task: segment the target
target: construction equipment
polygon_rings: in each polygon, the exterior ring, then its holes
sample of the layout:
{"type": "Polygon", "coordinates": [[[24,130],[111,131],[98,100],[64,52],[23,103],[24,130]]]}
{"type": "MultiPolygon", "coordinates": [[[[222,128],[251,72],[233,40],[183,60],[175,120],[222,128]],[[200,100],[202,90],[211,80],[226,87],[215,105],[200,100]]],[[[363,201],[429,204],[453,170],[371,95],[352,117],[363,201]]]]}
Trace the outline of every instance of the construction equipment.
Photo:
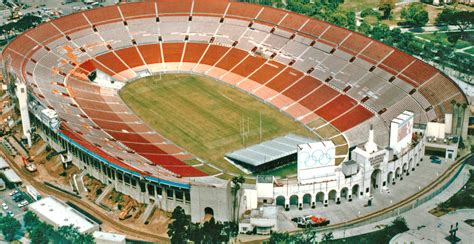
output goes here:
{"type": "Polygon", "coordinates": [[[27,171],[32,172],[36,172],[37,170],[36,163],[35,165],[33,157],[27,157],[29,158],[22,157],[22,159],[24,166],[25,167],[27,171]]]}
{"type": "Polygon", "coordinates": [[[122,220],[124,220],[132,216],[131,211],[135,209],[135,204],[133,200],[129,201],[127,205],[123,208],[119,215],[119,219],[122,220]]]}

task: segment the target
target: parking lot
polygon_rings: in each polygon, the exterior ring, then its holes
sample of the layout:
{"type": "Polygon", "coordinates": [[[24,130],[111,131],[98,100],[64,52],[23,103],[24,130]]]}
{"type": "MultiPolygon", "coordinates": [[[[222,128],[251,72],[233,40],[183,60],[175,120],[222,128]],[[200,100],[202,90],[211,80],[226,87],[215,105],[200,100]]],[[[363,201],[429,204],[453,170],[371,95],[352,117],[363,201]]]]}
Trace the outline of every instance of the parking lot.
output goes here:
{"type": "Polygon", "coordinates": [[[8,189],[8,188],[0,192],[0,212],[4,217],[10,210],[14,217],[21,221],[23,219],[23,215],[26,211],[26,206],[24,207],[18,207],[19,203],[25,200],[27,200],[31,203],[31,199],[25,192],[21,193],[24,195],[24,200],[18,201],[20,202],[15,202],[12,197],[12,196],[8,195],[15,189],[8,189]],[[4,203],[5,203],[8,209],[4,209],[3,204],[4,203]]]}

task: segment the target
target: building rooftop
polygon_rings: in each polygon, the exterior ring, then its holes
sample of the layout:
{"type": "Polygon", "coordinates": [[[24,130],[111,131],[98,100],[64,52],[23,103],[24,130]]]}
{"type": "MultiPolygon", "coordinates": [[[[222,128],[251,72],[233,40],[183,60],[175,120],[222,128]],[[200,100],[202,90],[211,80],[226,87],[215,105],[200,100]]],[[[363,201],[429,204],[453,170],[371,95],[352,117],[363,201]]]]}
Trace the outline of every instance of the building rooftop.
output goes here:
{"type": "Polygon", "coordinates": [[[82,233],[88,232],[96,228],[99,225],[74,209],[70,206],[54,198],[50,197],[47,197],[33,203],[28,206],[29,209],[34,212],[41,218],[46,218],[48,222],[52,224],[56,227],[72,225],[78,228],[79,232],[82,233]]]}
{"type": "Polygon", "coordinates": [[[3,157],[0,157],[0,169],[10,168],[9,167],[9,165],[3,157]]]}
{"type": "Polygon", "coordinates": [[[125,243],[126,239],[126,236],[124,235],[113,233],[107,232],[95,231],[93,234],[93,236],[97,243],[98,239],[100,241],[108,241],[113,243],[117,243],[121,242],[125,243]]]}
{"type": "Polygon", "coordinates": [[[311,143],[316,142],[315,140],[308,138],[292,134],[288,134],[288,135],[270,140],[235,151],[232,152],[225,155],[228,158],[242,162],[249,165],[255,166],[259,166],[272,161],[276,159],[284,157],[293,154],[297,153],[297,145],[311,143]]]}
{"type": "Polygon", "coordinates": [[[11,169],[7,169],[3,172],[5,176],[8,181],[14,183],[18,183],[22,182],[21,178],[11,169]]]}

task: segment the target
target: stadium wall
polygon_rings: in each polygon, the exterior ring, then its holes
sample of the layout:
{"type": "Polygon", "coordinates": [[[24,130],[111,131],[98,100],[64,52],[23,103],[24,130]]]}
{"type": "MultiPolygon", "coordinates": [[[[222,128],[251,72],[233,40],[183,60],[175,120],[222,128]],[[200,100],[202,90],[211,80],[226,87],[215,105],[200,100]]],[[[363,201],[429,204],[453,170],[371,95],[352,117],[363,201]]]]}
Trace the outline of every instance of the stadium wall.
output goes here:
{"type": "Polygon", "coordinates": [[[35,114],[30,112],[31,122],[45,142],[49,144],[54,150],[59,151],[66,150],[72,157],[73,164],[77,167],[102,183],[106,185],[113,184],[115,190],[124,194],[128,195],[140,203],[151,204],[155,204],[161,209],[165,211],[172,212],[177,206],[181,206],[185,210],[186,214],[191,215],[192,221],[197,222],[201,221],[204,217],[205,208],[212,208],[217,221],[229,221],[231,217],[231,196],[229,184],[221,187],[210,187],[194,185],[183,185],[178,183],[170,185],[154,182],[146,179],[138,173],[124,169],[119,166],[110,163],[84,148],[79,145],[63,134],[52,130],[35,116],[35,114]],[[177,185],[181,185],[184,187],[177,187],[177,185]]]}
{"type": "Polygon", "coordinates": [[[388,149],[381,150],[372,154],[366,153],[362,148],[357,148],[352,152],[353,160],[356,156],[359,167],[358,174],[346,178],[340,169],[334,177],[322,177],[312,184],[305,184],[287,183],[278,187],[274,187],[273,194],[275,204],[287,207],[294,206],[303,207],[305,203],[311,206],[318,203],[326,205],[343,201],[351,201],[355,198],[372,196],[375,191],[382,191],[391,184],[395,184],[403,180],[403,175],[408,175],[421,163],[420,159],[424,156],[425,138],[423,137],[416,145],[410,148],[395,159],[392,158],[393,153],[388,149]],[[371,187],[373,173],[375,173],[377,187],[371,187]],[[379,162],[375,163],[373,159],[380,155],[379,162]]]}

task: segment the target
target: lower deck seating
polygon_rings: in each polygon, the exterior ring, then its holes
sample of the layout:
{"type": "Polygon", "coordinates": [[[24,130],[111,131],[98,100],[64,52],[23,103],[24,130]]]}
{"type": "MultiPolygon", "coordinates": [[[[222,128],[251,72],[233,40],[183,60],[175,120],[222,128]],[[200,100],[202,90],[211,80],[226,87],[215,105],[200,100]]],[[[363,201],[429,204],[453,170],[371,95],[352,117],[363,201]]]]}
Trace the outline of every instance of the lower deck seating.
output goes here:
{"type": "Polygon", "coordinates": [[[341,115],[350,109],[358,103],[346,95],[340,95],[322,107],[315,111],[315,113],[327,121],[331,121],[337,117],[341,115]]]}

